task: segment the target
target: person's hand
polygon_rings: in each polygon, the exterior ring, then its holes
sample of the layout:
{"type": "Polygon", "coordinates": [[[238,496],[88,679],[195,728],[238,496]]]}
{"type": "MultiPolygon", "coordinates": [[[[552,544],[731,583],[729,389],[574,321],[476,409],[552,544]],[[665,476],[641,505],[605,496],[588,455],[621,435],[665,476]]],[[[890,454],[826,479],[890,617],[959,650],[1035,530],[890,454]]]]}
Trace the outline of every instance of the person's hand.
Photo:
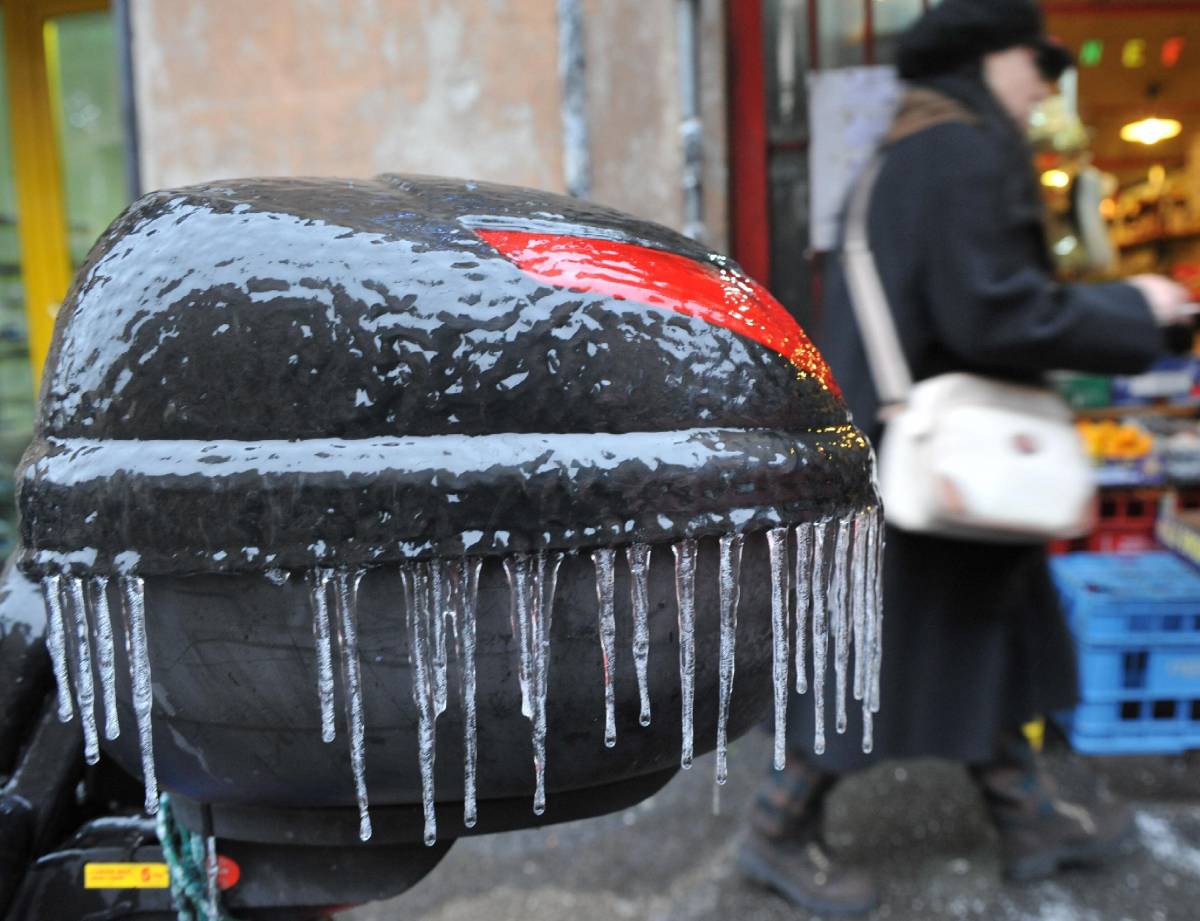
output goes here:
{"type": "Polygon", "coordinates": [[[1160,325],[1167,326],[1191,322],[1196,317],[1197,307],[1189,302],[1189,295],[1187,289],[1164,276],[1147,274],[1133,277],[1126,281],[1143,295],[1149,305],[1154,316],[1160,325]]]}

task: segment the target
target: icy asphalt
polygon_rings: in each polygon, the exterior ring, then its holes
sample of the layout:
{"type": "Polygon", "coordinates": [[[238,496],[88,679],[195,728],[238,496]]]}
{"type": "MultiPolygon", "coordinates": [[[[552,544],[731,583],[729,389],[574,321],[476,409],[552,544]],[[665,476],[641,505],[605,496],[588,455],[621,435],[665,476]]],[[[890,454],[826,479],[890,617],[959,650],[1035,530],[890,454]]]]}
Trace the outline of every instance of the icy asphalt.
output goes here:
{"type": "MultiPolygon", "coordinates": [[[[1043,761],[1065,795],[1080,795],[1091,772],[1110,793],[1129,800],[1137,809],[1138,835],[1128,854],[1106,871],[1076,870],[1044,883],[1014,887],[1000,881],[997,845],[976,793],[960,767],[935,761],[888,764],[843,783],[833,794],[825,831],[837,853],[873,871],[883,886],[884,904],[869,921],[934,921],[938,919],[986,919],[990,921],[1195,921],[1200,918],[1200,757],[1083,759],[1055,745],[1043,761]]],[[[429,876],[402,897],[339,915],[339,921],[603,921],[626,918],[650,921],[783,921],[812,916],[739,879],[732,858],[743,816],[770,757],[770,738],[757,731],[730,747],[730,782],[721,790],[721,812],[713,816],[713,755],[705,756],[652,799],[620,814],[538,830],[461,840],[429,876]]]]}

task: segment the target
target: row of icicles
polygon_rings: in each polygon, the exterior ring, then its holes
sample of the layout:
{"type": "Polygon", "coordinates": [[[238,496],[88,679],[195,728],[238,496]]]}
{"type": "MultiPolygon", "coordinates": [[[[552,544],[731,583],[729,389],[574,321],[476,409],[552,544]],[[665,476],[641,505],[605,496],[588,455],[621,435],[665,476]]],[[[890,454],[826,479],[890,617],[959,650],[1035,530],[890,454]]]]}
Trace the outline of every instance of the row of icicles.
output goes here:
{"type": "MultiPolygon", "coordinates": [[[[877,509],[767,533],[771,575],[775,768],[783,769],[792,649],[797,693],[813,690],[816,753],[825,750],[826,672],[832,638],[836,731],[846,731],[848,690],[862,705],[864,752],[872,749],[873,715],[878,712],[882,624],[880,589],[883,532],[877,509]],[[807,662],[810,635],[813,675],[809,681],[807,662]]],[[[423,793],[424,841],[431,846],[437,837],[434,797],[435,724],[448,702],[449,648],[457,658],[464,730],[464,825],[476,825],[476,612],[481,558],[401,564],[414,704],[418,714],[418,747],[423,793]]],[[[119,736],[112,622],[108,601],[108,578],[51,575],[41,581],[48,618],[48,643],[57,684],[59,718],[66,722],[79,712],[87,762],[99,760],[95,675],[99,675],[105,739],[119,736]]],[[[361,670],[357,644],[356,595],[363,571],[321,568],[310,571],[317,686],[323,741],[336,739],[335,659],[339,665],[362,841],[372,836],[365,776],[365,732],[361,670]]],[[[519,652],[518,671],[523,715],[531,721],[535,780],[533,813],[545,812],[546,720],[550,635],[557,574],[564,554],[545,551],[507,556],[503,562],[511,592],[511,622],[519,652]]],[[[118,577],[133,704],[139,737],[147,814],[157,812],[158,794],[151,729],[152,692],[143,579],[130,575],[118,577]]],[[[727,717],[735,670],[735,647],[743,535],[720,538],[719,588],[720,624],[716,784],[726,783],[727,717]]],[[[678,613],[682,720],[681,765],[692,766],[695,663],[695,593],[697,542],[687,538],[673,545],[678,613]]],[[[616,659],[615,548],[594,550],[600,647],[604,678],[605,745],[616,746],[614,676],[616,659]]],[[[633,544],[624,553],[630,576],[632,646],[643,727],[652,720],[647,678],[649,651],[649,545],[633,544]]]]}

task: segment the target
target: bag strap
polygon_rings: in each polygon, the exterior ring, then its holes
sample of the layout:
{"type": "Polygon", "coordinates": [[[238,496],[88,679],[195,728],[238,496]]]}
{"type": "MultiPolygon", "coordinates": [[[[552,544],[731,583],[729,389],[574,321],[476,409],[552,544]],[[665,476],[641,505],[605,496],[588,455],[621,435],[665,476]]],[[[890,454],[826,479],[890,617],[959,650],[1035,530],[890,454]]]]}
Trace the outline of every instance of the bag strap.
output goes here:
{"type": "MultiPolygon", "coordinates": [[[[906,402],[913,385],[912,376],[869,242],[869,211],[871,198],[882,168],[883,155],[880,151],[868,164],[849,200],[842,258],[843,268],[858,326],[865,345],[869,368],[881,404],[880,415],[885,416],[894,408],[906,402]]],[[[904,94],[895,120],[883,143],[883,149],[912,135],[942,124],[951,123],[976,124],[979,118],[958,101],[933,90],[913,86],[904,94]]]]}
{"type": "Polygon", "coordinates": [[[864,343],[870,371],[881,405],[881,416],[891,407],[906,402],[913,385],[912,375],[907,363],[896,326],[869,242],[868,219],[870,201],[882,167],[882,157],[876,156],[870,162],[855,188],[849,203],[842,257],[843,269],[856,319],[864,343]]]}

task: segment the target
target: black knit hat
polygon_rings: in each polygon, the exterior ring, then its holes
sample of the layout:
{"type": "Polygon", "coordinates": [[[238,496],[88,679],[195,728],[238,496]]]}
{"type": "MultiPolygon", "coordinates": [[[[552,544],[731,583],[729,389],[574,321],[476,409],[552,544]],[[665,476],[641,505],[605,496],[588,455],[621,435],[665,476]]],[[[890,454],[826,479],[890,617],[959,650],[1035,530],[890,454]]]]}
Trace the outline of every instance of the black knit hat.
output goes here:
{"type": "Polygon", "coordinates": [[[1021,45],[1033,47],[1037,52],[1037,64],[1043,76],[1050,81],[1057,80],[1074,62],[1073,55],[1065,48],[1045,35],[1043,14],[1033,0],[945,0],[926,13],[900,37],[897,69],[903,79],[915,79],[955,70],[990,53],[1021,45]]]}

